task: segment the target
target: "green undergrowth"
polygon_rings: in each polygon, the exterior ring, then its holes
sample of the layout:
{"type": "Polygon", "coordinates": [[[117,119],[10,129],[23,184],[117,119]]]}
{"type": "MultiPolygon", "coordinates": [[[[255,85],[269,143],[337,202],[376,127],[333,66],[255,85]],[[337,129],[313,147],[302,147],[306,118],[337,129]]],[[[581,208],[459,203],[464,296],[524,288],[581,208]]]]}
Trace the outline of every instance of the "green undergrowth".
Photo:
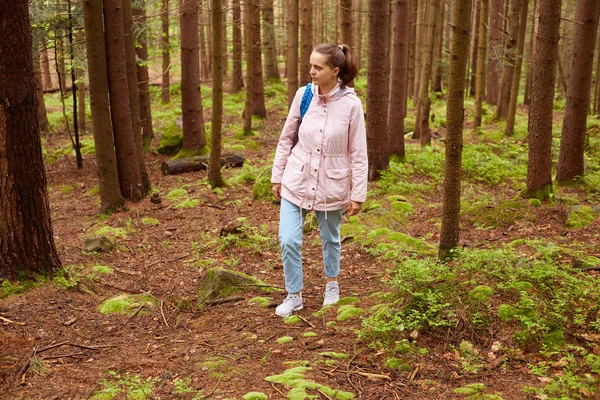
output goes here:
{"type": "Polygon", "coordinates": [[[112,370],[108,372],[109,377],[101,380],[97,386],[89,397],[92,400],[108,400],[125,398],[135,400],[140,400],[152,398],[153,392],[158,379],[152,378],[143,379],[138,375],[134,375],[129,373],[121,374],[112,370]]]}
{"type": "Polygon", "coordinates": [[[330,387],[308,379],[304,375],[313,369],[309,367],[298,366],[287,370],[280,374],[266,377],[265,380],[268,382],[280,384],[289,389],[287,395],[290,400],[303,400],[307,398],[316,398],[320,392],[324,393],[330,399],[345,400],[355,399],[355,396],[352,392],[344,391],[340,389],[334,389],[330,387]]]}

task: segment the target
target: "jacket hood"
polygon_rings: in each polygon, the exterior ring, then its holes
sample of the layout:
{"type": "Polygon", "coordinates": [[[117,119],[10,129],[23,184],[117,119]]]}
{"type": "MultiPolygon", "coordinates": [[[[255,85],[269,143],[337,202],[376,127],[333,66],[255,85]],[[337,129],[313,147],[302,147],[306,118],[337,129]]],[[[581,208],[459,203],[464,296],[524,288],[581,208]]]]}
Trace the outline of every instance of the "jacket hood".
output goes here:
{"type": "Polygon", "coordinates": [[[338,81],[335,87],[328,93],[324,95],[319,94],[319,85],[312,85],[313,96],[318,98],[319,101],[327,101],[325,102],[333,101],[347,95],[355,94],[354,88],[346,86],[343,89],[341,86],[341,82],[338,81]]]}

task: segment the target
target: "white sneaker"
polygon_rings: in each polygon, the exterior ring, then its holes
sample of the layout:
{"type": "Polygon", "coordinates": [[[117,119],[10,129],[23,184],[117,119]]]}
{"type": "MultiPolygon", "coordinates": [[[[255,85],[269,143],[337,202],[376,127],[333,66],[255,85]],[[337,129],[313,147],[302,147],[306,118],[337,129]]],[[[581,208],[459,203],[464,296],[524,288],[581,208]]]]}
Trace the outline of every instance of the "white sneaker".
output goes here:
{"type": "Polygon", "coordinates": [[[331,281],[326,284],[326,289],[325,289],[323,305],[324,306],[332,305],[338,302],[340,297],[339,294],[339,285],[337,281],[331,281]]]}
{"type": "Polygon", "coordinates": [[[288,294],[287,298],[275,309],[275,314],[282,317],[286,317],[292,314],[293,311],[297,311],[302,309],[303,307],[302,297],[295,294],[288,294]]]}

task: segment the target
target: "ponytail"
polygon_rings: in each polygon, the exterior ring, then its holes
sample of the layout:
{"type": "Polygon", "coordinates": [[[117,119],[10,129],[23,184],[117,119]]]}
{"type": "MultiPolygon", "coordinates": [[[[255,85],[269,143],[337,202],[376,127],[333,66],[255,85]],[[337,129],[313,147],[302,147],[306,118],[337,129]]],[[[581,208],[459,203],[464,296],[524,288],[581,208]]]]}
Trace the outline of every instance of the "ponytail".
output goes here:
{"type": "Polygon", "coordinates": [[[352,83],[358,74],[358,66],[356,61],[349,46],[345,45],[325,44],[320,44],[314,48],[314,51],[326,56],[327,64],[332,68],[339,68],[338,78],[341,82],[341,86],[344,87],[352,83]]]}

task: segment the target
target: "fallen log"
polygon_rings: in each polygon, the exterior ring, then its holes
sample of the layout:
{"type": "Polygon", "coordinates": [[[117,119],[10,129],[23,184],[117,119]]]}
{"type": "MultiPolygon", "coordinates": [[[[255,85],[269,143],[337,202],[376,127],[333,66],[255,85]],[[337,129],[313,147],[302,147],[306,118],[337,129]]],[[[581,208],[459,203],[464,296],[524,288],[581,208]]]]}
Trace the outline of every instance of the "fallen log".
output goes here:
{"type": "MultiPolygon", "coordinates": [[[[162,163],[161,168],[164,175],[169,175],[204,170],[208,168],[209,156],[198,156],[194,157],[171,160],[162,163]]],[[[242,167],[245,160],[245,158],[238,154],[223,154],[220,159],[221,167],[227,166],[234,167],[242,167]]]]}

